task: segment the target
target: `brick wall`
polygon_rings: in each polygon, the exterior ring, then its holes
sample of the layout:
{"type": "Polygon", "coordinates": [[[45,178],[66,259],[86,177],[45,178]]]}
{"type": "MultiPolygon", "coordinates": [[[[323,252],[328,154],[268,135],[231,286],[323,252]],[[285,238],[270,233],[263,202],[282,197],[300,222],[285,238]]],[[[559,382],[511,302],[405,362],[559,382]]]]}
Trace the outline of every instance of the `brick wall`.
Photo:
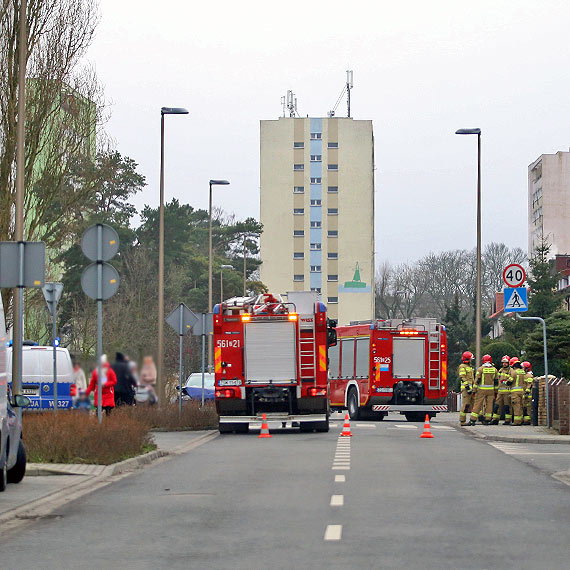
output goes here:
{"type": "MultiPolygon", "coordinates": [[[[570,435],[570,382],[565,379],[559,379],[549,375],[548,389],[550,418],[552,427],[557,430],[562,435],[570,435]]],[[[544,376],[538,378],[539,388],[539,398],[538,423],[545,426],[547,423],[546,409],[545,382],[544,376]]]]}

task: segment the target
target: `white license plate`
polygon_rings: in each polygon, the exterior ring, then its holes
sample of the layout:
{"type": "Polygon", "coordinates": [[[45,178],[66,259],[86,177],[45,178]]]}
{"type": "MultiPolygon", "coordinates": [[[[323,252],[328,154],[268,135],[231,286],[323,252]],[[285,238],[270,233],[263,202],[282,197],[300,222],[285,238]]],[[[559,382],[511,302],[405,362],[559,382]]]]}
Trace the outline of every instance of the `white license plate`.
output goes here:
{"type": "Polygon", "coordinates": [[[237,379],[223,379],[218,382],[219,387],[220,386],[241,386],[241,380],[237,379]]]}
{"type": "Polygon", "coordinates": [[[22,394],[25,395],[37,395],[39,391],[39,389],[37,388],[22,388],[22,394]]]}

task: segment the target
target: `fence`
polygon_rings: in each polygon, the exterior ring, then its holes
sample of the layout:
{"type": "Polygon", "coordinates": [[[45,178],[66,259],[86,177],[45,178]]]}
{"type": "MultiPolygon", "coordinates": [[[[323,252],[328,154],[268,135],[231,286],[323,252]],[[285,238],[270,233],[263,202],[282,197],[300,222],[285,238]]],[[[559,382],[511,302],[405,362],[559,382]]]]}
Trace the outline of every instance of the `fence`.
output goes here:
{"type": "Polygon", "coordinates": [[[461,405],[461,393],[449,392],[448,391],[446,403],[448,406],[448,412],[456,412],[460,411],[461,405]]]}
{"type": "MultiPolygon", "coordinates": [[[[563,435],[570,435],[570,382],[563,378],[559,379],[549,375],[548,381],[549,410],[551,422],[551,426],[563,435]]],[[[547,422],[545,390],[546,385],[544,376],[537,378],[539,390],[538,423],[545,426],[547,422]]]]}

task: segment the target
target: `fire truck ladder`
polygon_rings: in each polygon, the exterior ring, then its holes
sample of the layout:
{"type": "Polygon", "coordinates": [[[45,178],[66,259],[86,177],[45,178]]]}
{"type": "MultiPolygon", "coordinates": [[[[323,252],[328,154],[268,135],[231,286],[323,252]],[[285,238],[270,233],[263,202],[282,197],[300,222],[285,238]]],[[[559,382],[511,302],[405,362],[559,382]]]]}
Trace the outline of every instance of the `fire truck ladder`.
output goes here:
{"type": "Polygon", "coordinates": [[[301,381],[306,380],[315,380],[316,376],[315,372],[316,366],[316,351],[314,326],[310,328],[300,328],[299,355],[299,369],[301,381]]]}
{"type": "Polygon", "coordinates": [[[440,325],[436,324],[428,327],[429,357],[429,367],[428,386],[430,390],[437,390],[440,388],[441,378],[441,366],[442,362],[441,355],[441,334],[440,325]]]}

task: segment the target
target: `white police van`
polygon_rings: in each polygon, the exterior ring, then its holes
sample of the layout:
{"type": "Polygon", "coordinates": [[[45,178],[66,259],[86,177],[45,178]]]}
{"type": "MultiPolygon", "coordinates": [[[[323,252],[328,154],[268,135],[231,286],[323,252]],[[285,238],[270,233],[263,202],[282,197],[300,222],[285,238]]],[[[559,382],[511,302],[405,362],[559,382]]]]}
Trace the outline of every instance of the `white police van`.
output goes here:
{"type": "MultiPolygon", "coordinates": [[[[38,346],[33,343],[23,345],[22,366],[22,394],[30,399],[29,410],[37,410],[54,409],[53,359],[53,346],[38,346]]],[[[72,405],[71,389],[73,382],[73,367],[70,354],[66,348],[56,347],[58,409],[70,409],[72,405]]],[[[11,383],[12,348],[8,348],[8,382],[11,383]]]]}
{"type": "Polygon", "coordinates": [[[17,407],[26,407],[29,402],[28,398],[20,395],[12,397],[8,381],[7,369],[8,363],[8,353],[3,306],[0,300],[0,492],[4,491],[8,482],[18,483],[24,478],[26,467],[26,455],[24,445],[21,438],[22,428],[20,417],[13,408],[17,407]]]}

